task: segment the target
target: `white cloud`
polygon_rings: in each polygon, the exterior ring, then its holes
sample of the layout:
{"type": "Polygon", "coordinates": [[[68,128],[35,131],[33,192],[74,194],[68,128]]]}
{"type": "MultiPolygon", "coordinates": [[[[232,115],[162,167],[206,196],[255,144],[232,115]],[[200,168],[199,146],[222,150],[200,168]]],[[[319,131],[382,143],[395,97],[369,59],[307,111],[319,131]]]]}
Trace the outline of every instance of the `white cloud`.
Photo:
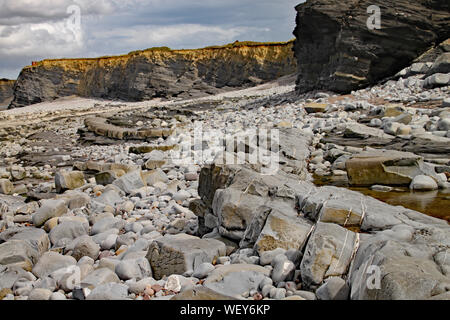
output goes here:
{"type": "Polygon", "coordinates": [[[301,0],[182,0],[0,0],[0,77],[16,78],[23,66],[34,60],[49,58],[74,57],[88,57],[126,53],[130,51],[156,46],[168,46],[175,49],[203,47],[209,45],[222,44],[238,40],[272,41],[292,39],[295,13],[294,8],[301,0]],[[72,5],[78,5],[81,11],[81,27],[75,31],[67,23],[72,21],[66,9],[72,5]]]}

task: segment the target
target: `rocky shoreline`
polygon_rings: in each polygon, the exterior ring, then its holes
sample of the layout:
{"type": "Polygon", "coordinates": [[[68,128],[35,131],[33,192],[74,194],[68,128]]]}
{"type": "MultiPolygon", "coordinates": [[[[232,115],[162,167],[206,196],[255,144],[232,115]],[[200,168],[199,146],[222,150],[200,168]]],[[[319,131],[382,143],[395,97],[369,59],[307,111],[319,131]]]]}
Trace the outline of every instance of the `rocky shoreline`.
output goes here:
{"type": "Polygon", "coordinates": [[[14,87],[13,109],[0,111],[0,300],[418,300],[450,300],[450,59],[447,4],[442,1],[397,1],[397,11],[389,6],[392,1],[374,1],[385,9],[385,31],[366,29],[368,1],[313,0],[297,6],[296,42],[266,45],[248,43],[193,50],[150,49],[123,56],[92,59],[46,60],[24,69],[14,87]],[[424,208],[414,210],[375,199],[351,188],[418,197],[434,192],[442,195],[437,216],[424,214],[424,208]],[[317,179],[343,181],[344,187],[318,184],[317,179]]]}
{"type": "MultiPolygon", "coordinates": [[[[447,222],[400,206],[393,206],[344,188],[314,185],[312,176],[347,176],[350,184],[389,190],[399,185],[407,186],[417,191],[440,188],[444,193],[449,186],[448,128],[444,131],[448,119],[448,87],[425,88],[420,85],[426,82],[419,74],[341,96],[320,92],[298,96],[292,82],[276,82],[215,97],[145,106],[97,101],[91,108],[57,110],[57,106],[71,102],[55,102],[29,112],[0,113],[2,167],[1,171],[0,270],[1,298],[6,300],[125,299],[140,300],[183,299],[284,299],[288,300],[385,299],[448,299],[450,228],[447,222]],[[279,131],[277,171],[266,174],[267,165],[245,161],[241,164],[220,164],[226,155],[236,160],[238,148],[223,153],[223,140],[232,141],[252,129],[279,131]],[[397,151],[399,144],[410,146],[410,153],[397,151]],[[380,280],[372,282],[373,270],[381,272],[380,280]],[[201,152],[199,163],[182,161],[195,158],[201,152]],[[204,135],[195,138],[200,124],[204,135]],[[432,102],[440,106],[430,109],[425,106],[432,102]],[[367,145],[353,146],[362,139],[367,145]],[[27,121],[38,117],[38,122],[27,121]]],[[[248,156],[255,149],[271,150],[259,140],[242,140],[240,150],[248,156]]]]}

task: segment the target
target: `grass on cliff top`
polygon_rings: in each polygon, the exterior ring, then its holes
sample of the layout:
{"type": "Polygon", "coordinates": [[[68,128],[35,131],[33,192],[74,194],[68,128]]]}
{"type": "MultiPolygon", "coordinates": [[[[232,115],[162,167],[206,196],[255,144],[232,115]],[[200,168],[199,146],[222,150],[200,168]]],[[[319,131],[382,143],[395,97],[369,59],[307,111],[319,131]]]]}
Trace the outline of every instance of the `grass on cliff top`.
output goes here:
{"type": "Polygon", "coordinates": [[[291,40],[284,42],[263,42],[245,41],[241,41],[243,42],[238,41],[220,46],[209,46],[202,49],[220,49],[233,48],[237,48],[246,46],[250,47],[261,46],[269,46],[284,45],[292,43],[296,39],[291,39],[291,40]]]}
{"type": "MultiPolygon", "coordinates": [[[[209,46],[204,48],[194,49],[172,49],[168,47],[154,47],[142,50],[138,50],[130,52],[127,54],[111,56],[103,56],[95,58],[69,58],[51,59],[47,59],[37,62],[39,64],[45,61],[51,62],[64,61],[90,61],[102,59],[108,59],[121,58],[136,55],[147,52],[155,51],[164,52],[169,52],[192,51],[209,50],[226,49],[244,47],[270,46],[285,45],[292,43],[296,39],[292,39],[285,42],[264,42],[242,41],[243,42],[238,41],[231,43],[219,46],[209,46]]],[[[32,67],[31,65],[27,67],[32,67]]]]}

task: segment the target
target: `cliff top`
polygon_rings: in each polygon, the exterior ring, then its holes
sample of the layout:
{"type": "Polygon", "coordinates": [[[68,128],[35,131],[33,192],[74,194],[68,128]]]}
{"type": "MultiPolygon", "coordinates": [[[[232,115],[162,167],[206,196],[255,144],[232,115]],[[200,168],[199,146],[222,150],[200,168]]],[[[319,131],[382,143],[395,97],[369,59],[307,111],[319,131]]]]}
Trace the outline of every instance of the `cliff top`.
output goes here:
{"type": "MultiPolygon", "coordinates": [[[[172,49],[168,47],[154,47],[142,50],[131,51],[127,54],[119,55],[104,56],[92,58],[69,58],[47,59],[40,61],[35,62],[35,66],[41,64],[45,62],[52,62],[75,61],[94,61],[112,59],[117,59],[126,58],[138,55],[143,54],[154,52],[181,53],[191,53],[199,52],[207,50],[215,50],[232,49],[248,47],[261,47],[280,46],[284,46],[293,45],[295,38],[285,42],[264,42],[242,41],[238,41],[220,46],[210,46],[202,48],[194,49],[172,49]]],[[[34,66],[32,65],[31,66],[27,66],[24,68],[30,68],[34,66]]]]}
{"type": "Polygon", "coordinates": [[[4,84],[5,83],[13,83],[17,80],[13,80],[2,78],[0,78],[0,83],[4,84]]]}

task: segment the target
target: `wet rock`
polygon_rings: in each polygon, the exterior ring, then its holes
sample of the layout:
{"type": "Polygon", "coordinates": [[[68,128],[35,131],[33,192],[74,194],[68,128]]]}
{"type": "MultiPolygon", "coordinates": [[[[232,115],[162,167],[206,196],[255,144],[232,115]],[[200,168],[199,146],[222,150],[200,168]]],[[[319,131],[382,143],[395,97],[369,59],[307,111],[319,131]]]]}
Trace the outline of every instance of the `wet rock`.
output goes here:
{"type": "Polygon", "coordinates": [[[402,152],[390,150],[376,150],[363,152],[354,156],[346,162],[346,166],[350,184],[354,186],[371,186],[376,184],[389,185],[403,185],[408,186],[415,176],[422,174],[426,169],[424,164],[422,158],[411,153],[402,152]]]}

